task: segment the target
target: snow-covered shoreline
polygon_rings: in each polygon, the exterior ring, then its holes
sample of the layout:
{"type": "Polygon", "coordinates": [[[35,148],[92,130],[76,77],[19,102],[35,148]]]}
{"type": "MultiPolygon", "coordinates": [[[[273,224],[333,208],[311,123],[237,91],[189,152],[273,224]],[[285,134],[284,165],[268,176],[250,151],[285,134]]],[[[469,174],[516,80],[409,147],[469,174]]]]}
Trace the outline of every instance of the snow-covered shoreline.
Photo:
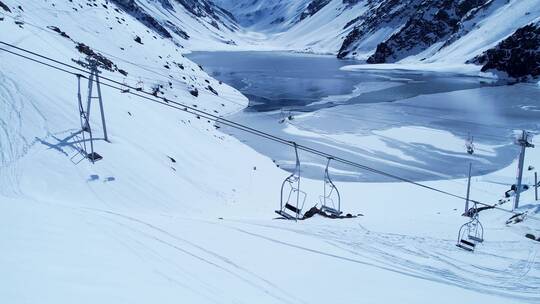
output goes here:
{"type": "Polygon", "coordinates": [[[481,66],[472,64],[458,64],[436,63],[390,63],[388,64],[371,64],[351,65],[343,67],[342,69],[348,71],[377,70],[398,70],[409,71],[428,72],[449,73],[468,76],[479,77],[489,79],[497,79],[497,76],[490,72],[481,72],[481,66]]]}

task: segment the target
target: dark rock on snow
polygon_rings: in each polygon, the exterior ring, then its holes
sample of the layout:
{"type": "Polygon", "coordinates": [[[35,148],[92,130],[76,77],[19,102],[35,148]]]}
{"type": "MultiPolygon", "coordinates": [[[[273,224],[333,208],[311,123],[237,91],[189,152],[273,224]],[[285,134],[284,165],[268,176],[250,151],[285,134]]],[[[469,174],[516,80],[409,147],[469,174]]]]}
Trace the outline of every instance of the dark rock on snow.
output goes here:
{"type": "Polygon", "coordinates": [[[540,77],[540,23],[535,24],[530,24],[517,30],[516,32],[493,48],[488,50],[469,62],[483,65],[482,71],[498,70],[504,72],[509,76],[518,80],[523,81],[531,77],[540,77]]]}
{"type": "Polygon", "coordinates": [[[11,11],[7,5],[0,1],[0,8],[1,8],[5,11],[11,13],[11,11]]]}

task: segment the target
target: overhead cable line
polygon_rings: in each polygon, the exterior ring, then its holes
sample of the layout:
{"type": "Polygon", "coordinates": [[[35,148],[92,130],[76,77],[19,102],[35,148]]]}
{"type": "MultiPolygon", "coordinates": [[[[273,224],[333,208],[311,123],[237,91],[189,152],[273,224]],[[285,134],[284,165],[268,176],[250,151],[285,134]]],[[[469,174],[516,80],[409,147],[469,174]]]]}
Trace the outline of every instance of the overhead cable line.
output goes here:
{"type": "MultiPolygon", "coordinates": [[[[339,162],[359,169],[407,183],[435,192],[462,200],[466,200],[465,197],[403,177],[364,165],[303,145],[297,144],[294,142],[253,128],[224,118],[190,106],[185,104],[162,97],[157,97],[151,93],[124,84],[112,79],[101,76],[101,79],[112,83],[101,83],[103,85],[116,90],[122,91],[122,85],[135,91],[126,92],[126,93],[166,106],[208,119],[217,123],[225,125],[273,141],[325,158],[332,158],[335,162],[339,162]]],[[[0,44],[8,46],[32,55],[78,71],[90,75],[91,71],[71,65],[26,49],[15,46],[0,40],[0,44]]],[[[88,77],[80,74],[31,57],[8,50],[0,47],[0,50],[45,66],[76,76],[88,79],[88,77]]],[[[473,203],[516,215],[522,215],[520,213],[502,208],[476,200],[468,199],[473,203]]],[[[540,221],[540,218],[527,215],[528,218],[534,219],[540,221]]]]}

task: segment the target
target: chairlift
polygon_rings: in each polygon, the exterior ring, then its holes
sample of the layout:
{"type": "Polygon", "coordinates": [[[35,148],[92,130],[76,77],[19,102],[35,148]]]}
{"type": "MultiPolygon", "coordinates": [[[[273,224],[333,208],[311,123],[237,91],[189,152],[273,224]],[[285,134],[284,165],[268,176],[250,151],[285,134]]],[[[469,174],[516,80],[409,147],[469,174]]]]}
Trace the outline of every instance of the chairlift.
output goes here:
{"type": "Polygon", "coordinates": [[[469,134],[465,146],[468,154],[473,155],[475,151],[474,142],[474,137],[469,134]]]}
{"type": "Polygon", "coordinates": [[[121,93],[129,93],[130,91],[129,86],[127,84],[125,78],[124,80],[121,87],[121,93]]]}
{"type": "Polygon", "coordinates": [[[17,14],[14,18],[14,22],[15,24],[21,26],[19,25],[23,25],[25,24],[24,20],[22,16],[22,14],[18,13],[20,14],[17,14]]]}
{"type": "Polygon", "coordinates": [[[144,90],[144,82],[140,79],[136,84],[136,91],[140,91],[139,92],[144,90]]]}
{"type": "Polygon", "coordinates": [[[517,134],[514,140],[514,143],[518,145],[527,147],[528,148],[534,148],[534,145],[531,143],[533,138],[533,134],[524,130],[524,131],[521,132],[523,133],[517,134]]]}
{"type": "Polygon", "coordinates": [[[279,123],[282,124],[286,122],[286,121],[290,121],[294,120],[294,115],[293,117],[292,111],[289,110],[287,113],[282,109],[281,108],[280,114],[280,118],[279,123]]]}
{"type": "Polygon", "coordinates": [[[285,116],[286,118],[286,116],[283,109],[281,109],[280,112],[280,116],[279,123],[281,124],[285,123],[286,119],[285,116]]]}
{"type": "Polygon", "coordinates": [[[281,189],[281,194],[280,209],[275,211],[279,215],[288,220],[297,220],[303,218],[302,210],[306,199],[306,193],[300,190],[300,162],[298,154],[298,148],[296,143],[293,143],[295,151],[296,162],[294,172],[283,181],[281,189]]]}
{"type": "Polygon", "coordinates": [[[458,237],[458,241],[456,246],[472,253],[478,244],[484,242],[484,230],[483,226],[479,220],[479,213],[477,208],[477,204],[475,202],[473,209],[468,212],[470,215],[470,221],[462,225],[459,231],[458,237]]]}
{"type": "Polygon", "coordinates": [[[324,189],[323,196],[320,196],[319,199],[321,203],[321,211],[329,213],[334,216],[339,216],[343,213],[340,209],[340,203],[341,199],[340,194],[337,188],[331,179],[329,172],[329,165],[333,158],[329,156],[325,170],[324,179],[324,189]]]}

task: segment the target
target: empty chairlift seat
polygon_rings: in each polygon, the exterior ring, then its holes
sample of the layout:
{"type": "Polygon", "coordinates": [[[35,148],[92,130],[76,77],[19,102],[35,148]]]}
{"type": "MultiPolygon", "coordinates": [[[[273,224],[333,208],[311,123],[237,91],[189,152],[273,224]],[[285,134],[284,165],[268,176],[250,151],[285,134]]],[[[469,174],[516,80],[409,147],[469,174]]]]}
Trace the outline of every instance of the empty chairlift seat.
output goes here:
{"type": "MultiPolygon", "coordinates": [[[[478,218],[478,212],[473,212],[473,214],[470,221],[461,226],[458,236],[458,241],[456,245],[460,248],[468,251],[473,252],[478,244],[484,242],[484,229],[478,218]]],[[[473,210],[476,210],[476,204],[473,210]]]]}
{"type": "Polygon", "coordinates": [[[325,169],[324,180],[324,186],[323,195],[319,197],[321,205],[321,211],[325,212],[337,217],[342,214],[340,203],[341,203],[341,199],[340,194],[337,188],[331,179],[329,172],[329,166],[332,158],[328,158],[327,164],[325,169]]]}
{"type": "Polygon", "coordinates": [[[296,163],[295,168],[292,174],[285,179],[282,184],[281,191],[281,196],[280,209],[275,211],[279,215],[285,219],[290,220],[297,220],[303,218],[302,210],[306,199],[306,193],[300,190],[300,163],[298,153],[297,144],[293,143],[295,149],[296,163]]]}

